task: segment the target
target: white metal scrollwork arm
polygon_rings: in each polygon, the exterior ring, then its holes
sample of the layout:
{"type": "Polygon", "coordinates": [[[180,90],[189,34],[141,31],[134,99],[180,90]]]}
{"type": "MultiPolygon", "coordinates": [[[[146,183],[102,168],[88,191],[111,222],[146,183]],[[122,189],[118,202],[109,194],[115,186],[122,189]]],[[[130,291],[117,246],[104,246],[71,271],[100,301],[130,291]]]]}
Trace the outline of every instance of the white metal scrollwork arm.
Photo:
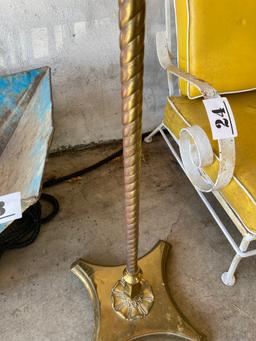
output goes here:
{"type": "MultiPolygon", "coordinates": [[[[203,171],[203,167],[211,165],[214,160],[214,155],[211,144],[206,134],[202,128],[198,126],[192,126],[181,130],[179,144],[180,152],[185,171],[190,180],[195,187],[201,191],[205,192],[216,191],[226,186],[231,181],[235,166],[235,143],[234,138],[218,140],[219,154],[218,160],[219,164],[218,172],[216,180],[212,181],[203,171]]],[[[217,91],[207,83],[179,69],[179,68],[172,64],[171,55],[168,50],[166,38],[166,32],[159,32],[157,35],[157,51],[159,60],[162,67],[167,70],[167,72],[185,80],[199,89],[205,99],[220,97],[217,91]]]]}

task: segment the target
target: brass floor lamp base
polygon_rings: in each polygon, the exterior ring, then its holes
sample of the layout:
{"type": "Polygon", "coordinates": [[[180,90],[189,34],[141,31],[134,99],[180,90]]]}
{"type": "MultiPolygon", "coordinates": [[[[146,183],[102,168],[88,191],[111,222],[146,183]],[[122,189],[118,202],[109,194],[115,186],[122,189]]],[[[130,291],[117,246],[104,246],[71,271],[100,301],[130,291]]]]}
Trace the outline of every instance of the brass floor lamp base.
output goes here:
{"type": "Polygon", "coordinates": [[[133,321],[128,321],[123,319],[116,313],[112,307],[111,294],[114,284],[119,280],[125,266],[107,267],[90,264],[81,259],[76,262],[72,265],[71,270],[83,283],[87,289],[93,302],[96,323],[94,331],[93,340],[104,341],[126,341],[138,339],[143,336],[156,335],[177,336],[180,340],[201,341],[204,339],[184,318],[172,301],[166,279],[166,267],[170,246],[167,242],[160,241],[149,253],[140,259],[138,263],[145,277],[150,284],[154,295],[154,302],[149,314],[145,318],[133,321]]]}

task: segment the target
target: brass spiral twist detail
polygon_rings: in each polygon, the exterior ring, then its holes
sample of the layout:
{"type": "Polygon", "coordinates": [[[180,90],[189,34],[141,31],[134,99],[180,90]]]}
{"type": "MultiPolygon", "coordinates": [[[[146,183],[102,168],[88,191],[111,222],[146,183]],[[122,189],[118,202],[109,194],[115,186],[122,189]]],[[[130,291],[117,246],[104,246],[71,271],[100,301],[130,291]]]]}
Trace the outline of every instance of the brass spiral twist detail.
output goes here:
{"type": "Polygon", "coordinates": [[[145,0],[119,0],[120,47],[121,51],[121,86],[122,104],[123,142],[124,175],[125,197],[125,207],[127,235],[127,271],[132,275],[137,274],[138,270],[137,260],[138,254],[138,238],[139,216],[139,186],[141,162],[141,137],[142,115],[143,83],[144,40],[145,30],[145,0]]]}

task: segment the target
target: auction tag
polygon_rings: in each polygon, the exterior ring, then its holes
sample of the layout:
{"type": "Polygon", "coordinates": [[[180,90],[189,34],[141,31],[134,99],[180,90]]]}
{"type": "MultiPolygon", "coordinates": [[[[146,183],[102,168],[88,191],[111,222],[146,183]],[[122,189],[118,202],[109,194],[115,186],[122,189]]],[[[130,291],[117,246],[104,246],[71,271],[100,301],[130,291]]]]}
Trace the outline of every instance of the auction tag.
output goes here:
{"type": "Polygon", "coordinates": [[[227,98],[225,97],[217,97],[219,98],[214,98],[203,100],[204,105],[206,109],[209,121],[211,126],[212,134],[214,140],[232,138],[237,136],[237,132],[236,125],[233,113],[227,98]]]}
{"type": "Polygon", "coordinates": [[[21,194],[20,192],[16,192],[14,193],[9,194],[1,196],[0,197],[0,224],[4,223],[18,219],[22,217],[21,204],[21,194]]]}

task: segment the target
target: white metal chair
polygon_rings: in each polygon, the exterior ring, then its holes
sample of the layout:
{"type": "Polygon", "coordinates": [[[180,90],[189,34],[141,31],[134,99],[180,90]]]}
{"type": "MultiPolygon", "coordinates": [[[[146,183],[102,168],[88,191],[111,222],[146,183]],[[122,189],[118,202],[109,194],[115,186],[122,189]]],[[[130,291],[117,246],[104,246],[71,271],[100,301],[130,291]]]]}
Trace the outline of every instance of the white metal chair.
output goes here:
{"type": "Polygon", "coordinates": [[[256,239],[256,186],[253,182],[256,166],[256,157],[254,137],[256,125],[256,70],[254,61],[256,24],[252,14],[256,12],[256,3],[252,1],[245,2],[240,0],[234,4],[228,0],[217,1],[213,2],[209,0],[165,0],[166,18],[166,31],[157,34],[157,52],[161,66],[167,71],[169,88],[169,95],[164,113],[163,122],[144,140],[151,143],[152,137],[159,131],[178,162],[194,186],[199,195],[226,237],[235,252],[235,256],[227,272],[223,273],[221,278],[225,285],[232,286],[235,282],[234,274],[241,259],[247,257],[256,255],[256,249],[247,251],[250,242],[256,239]],[[219,94],[226,94],[233,110],[239,137],[231,136],[213,141],[210,126],[202,99],[224,99],[219,94]],[[238,246],[233,238],[206,197],[204,192],[211,192],[222,206],[242,235],[242,242],[238,246]],[[179,78],[178,88],[180,95],[174,96],[177,92],[173,76],[179,78]],[[222,28],[222,16],[228,13],[226,19],[227,25],[222,28]],[[181,153],[177,153],[172,143],[173,139],[178,145],[181,153]],[[221,52],[216,51],[216,46],[221,48],[221,52]],[[177,59],[171,51],[177,52],[177,59]],[[214,87],[210,86],[207,82],[211,83],[214,87]]]}

